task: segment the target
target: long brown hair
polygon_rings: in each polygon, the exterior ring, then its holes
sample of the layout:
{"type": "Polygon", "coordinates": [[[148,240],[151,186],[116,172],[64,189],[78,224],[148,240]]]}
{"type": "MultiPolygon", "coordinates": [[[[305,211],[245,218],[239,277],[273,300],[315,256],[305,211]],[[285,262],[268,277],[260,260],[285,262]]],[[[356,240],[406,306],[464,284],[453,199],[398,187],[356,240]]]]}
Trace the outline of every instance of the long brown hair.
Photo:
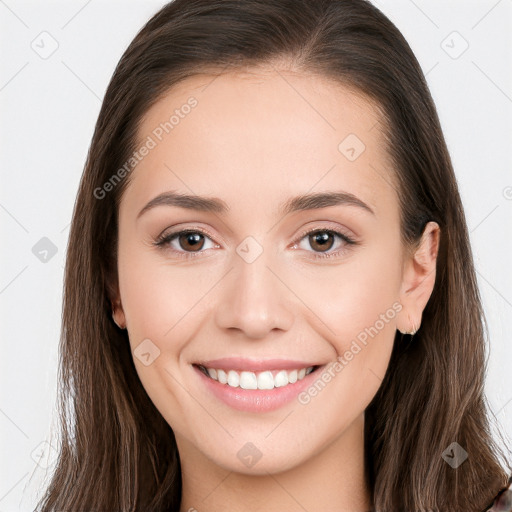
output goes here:
{"type": "Polygon", "coordinates": [[[83,173],[73,215],[66,262],[59,374],[60,452],[52,479],[38,506],[40,511],[178,511],[181,498],[181,472],[174,434],[147,395],[136,373],[126,331],[120,331],[112,321],[110,299],[117,286],[117,210],[130,173],[108,193],[98,193],[134,152],[141,116],[175,84],[196,73],[213,73],[287,61],[293,69],[334,79],[373,100],[383,111],[380,126],[396,171],[404,245],[416,243],[429,219],[442,227],[435,288],[423,314],[421,329],[411,340],[397,333],[389,367],[380,388],[365,413],[365,451],[367,475],[374,505],[378,511],[482,511],[507,482],[510,463],[492,437],[484,390],[486,329],[463,209],[454,172],[435,107],[420,66],[400,31],[367,0],[177,0],[166,5],[141,29],[120,60],[106,92],[83,173]],[[442,453],[455,441],[468,453],[468,459],[455,470],[443,460],[442,453]]]}

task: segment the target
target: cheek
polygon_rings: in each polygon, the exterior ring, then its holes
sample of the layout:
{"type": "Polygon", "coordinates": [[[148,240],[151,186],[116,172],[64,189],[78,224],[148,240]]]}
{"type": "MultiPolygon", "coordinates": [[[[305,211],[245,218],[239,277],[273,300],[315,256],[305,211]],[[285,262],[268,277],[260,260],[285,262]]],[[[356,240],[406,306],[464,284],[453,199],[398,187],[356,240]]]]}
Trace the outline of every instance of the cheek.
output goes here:
{"type": "Polygon", "coordinates": [[[118,261],[120,289],[124,311],[126,315],[130,333],[136,337],[145,336],[163,340],[175,337],[175,332],[179,330],[184,319],[200,310],[200,302],[206,295],[213,283],[212,273],[206,273],[197,267],[165,262],[164,258],[158,259],[151,253],[154,249],[142,250],[138,247],[121,253],[118,261]]]}
{"type": "Polygon", "coordinates": [[[346,345],[347,340],[357,338],[359,334],[364,338],[364,333],[371,329],[374,336],[378,335],[373,327],[387,335],[388,331],[393,331],[396,315],[400,307],[398,302],[402,276],[400,255],[398,251],[384,251],[380,246],[360,250],[349,257],[346,261],[339,265],[309,266],[300,271],[289,271],[287,280],[294,283],[294,290],[328,326],[326,337],[333,340],[333,344],[342,351],[346,345]]]}
{"type": "Polygon", "coordinates": [[[156,258],[153,249],[141,249],[141,245],[130,247],[128,245],[119,252],[118,266],[120,291],[127,324],[130,344],[136,369],[140,379],[149,396],[163,414],[169,410],[171,402],[175,405],[170,409],[180,411],[179,402],[187,403],[187,397],[180,386],[182,365],[186,347],[204,327],[205,320],[212,308],[209,293],[225,272],[221,269],[215,270],[199,263],[181,264],[167,262],[162,258],[156,258]],[[147,361],[141,355],[150,352],[151,363],[146,366],[147,361]]]}
{"type": "Polygon", "coordinates": [[[333,362],[320,373],[310,387],[299,396],[299,402],[304,406],[309,418],[313,418],[318,429],[325,429],[333,433],[345,428],[349,422],[363,412],[376,394],[387,370],[396,332],[396,318],[402,307],[399,301],[395,279],[399,274],[399,270],[383,272],[377,267],[362,267],[359,274],[349,273],[346,281],[340,280],[336,284],[325,282],[323,297],[317,296],[312,308],[322,312],[322,319],[330,328],[323,330],[323,335],[334,349],[333,362]]]}
{"type": "Polygon", "coordinates": [[[190,397],[182,385],[183,377],[181,373],[180,360],[184,347],[194,338],[196,331],[202,327],[200,317],[204,314],[205,296],[213,284],[214,276],[195,270],[194,266],[175,265],[167,264],[163,261],[157,261],[151,249],[141,249],[140,245],[132,248],[128,246],[120,248],[118,261],[119,283],[123,307],[126,317],[130,344],[136,370],[142,385],[153,403],[168,423],[179,430],[186,430],[190,428],[187,424],[186,405],[190,402],[190,397]]]}
{"type": "Polygon", "coordinates": [[[321,320],[316,322],[317,327],[336,352],[332,359],[338,358],[339,365],[330,372],[343,377],[333,379],[345,390],[342,394],[346,397],[357,397],[364,401],[368,401],[376,391],[386,371],[395,337],[397,317],[402,308],[399,298],[399,293],[401,282],[401,263],[399,251],[373,249],[362,251],[352,260],[327,270],[317,271],[315,279],[309,275],[296,278],[296,284],[304,286],[297,293],[307,297],[307,304],[321,320]],[[361,389],[361,383],[365,383],[365,390],[361,389]]]}

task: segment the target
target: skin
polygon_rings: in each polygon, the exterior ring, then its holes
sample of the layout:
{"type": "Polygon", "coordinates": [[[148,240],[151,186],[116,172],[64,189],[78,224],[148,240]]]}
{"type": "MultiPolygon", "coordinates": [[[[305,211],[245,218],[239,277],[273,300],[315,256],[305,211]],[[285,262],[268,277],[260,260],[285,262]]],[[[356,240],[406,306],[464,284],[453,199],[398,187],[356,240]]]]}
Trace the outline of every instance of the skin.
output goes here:
{"type": "Polygon", "coordinates": [[[136,167],[120,203],[118,277],[116,321],[127,328],[132,350],[148,338],[161,352],[147,367],[137,357],[133,358],[144,389],[175,433],[182,467],[183,489],[181,511],[253,511],[312,510],[361,511],[370,509],[369,489],[364,477],[363,448],[364,410],[378,390],[388,365],[396,330],[409,331],[420,326],[422,313],[434,286],[439,234],[437,223],[428,223],[417,251],[410,251],[401,244],[398,200],[393,173],[380,130],[378,110],[368,99],[324,77],[273,68],[224,73],[219,76],[197,75],[175,86],[147,112],[138,129],[141,142],[192,95],[199,103],[136,167]],[[396,304],[401,308],[307,405],[294,400],[274,412],[252,413],[234,410],[210,394],[190,364],[200,360],[237,356],[259,359],[284,358],[326,363],[344,355],[356,337],[396,304]],[[341,190],[352,193],[371,207],[375,214],[348,204],[279,215],[279,204],[299,194],[341,190]],[[223,199],[230,208],[227,214],[195,211],[168,205],[154,207],[137,218],[138,213],[154,197],[169,190],[223,199]],[[160,233],[177,229],[207,229],[201,255],[188,259],[178,257],[195,251],[175,238],[166,248],[153,246],[160,233]],[[349,246],[335,236],[323,248],[302,231],[334,229],[352,237],[358,244],[349,246]],[[366,149],[352,162],[337,147],[348,134],[356,134],[366,149]],[[254,238],[264,251],[250,264],[235,251],[248,235],[254,238]],[[236,455],[250,441],[263,455],[257,463],[248,468],[236,455]],[[328,258],[316,257],[324,252],[335,254],[328,258]]]}

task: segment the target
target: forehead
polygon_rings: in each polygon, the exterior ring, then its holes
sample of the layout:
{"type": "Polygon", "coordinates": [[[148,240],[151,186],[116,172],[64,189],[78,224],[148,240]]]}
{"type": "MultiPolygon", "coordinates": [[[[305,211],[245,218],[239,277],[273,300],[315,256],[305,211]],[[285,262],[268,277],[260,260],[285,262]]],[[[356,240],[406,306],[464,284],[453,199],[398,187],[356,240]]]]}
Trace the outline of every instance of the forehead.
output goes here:
{"type": "Polygon", "coordinates": [[[380,198],[394,193],[389,162],[381,130],[381,117],[375,104],[361,94],[324,77],[282,70],[274,70],[197,75],[186,79],[175,86],[150,108],[139,123],[137,148],[147,144],[152,146],[130,175],[131,182],[126,192],[127,200],[147,201],[166,190],[221,197],[228,203],[243,203],[246,208],[275,205],[274,214],[284,198],[312,191],[342,189],[361,197],[377,211],[381,209],[380,198]]]}

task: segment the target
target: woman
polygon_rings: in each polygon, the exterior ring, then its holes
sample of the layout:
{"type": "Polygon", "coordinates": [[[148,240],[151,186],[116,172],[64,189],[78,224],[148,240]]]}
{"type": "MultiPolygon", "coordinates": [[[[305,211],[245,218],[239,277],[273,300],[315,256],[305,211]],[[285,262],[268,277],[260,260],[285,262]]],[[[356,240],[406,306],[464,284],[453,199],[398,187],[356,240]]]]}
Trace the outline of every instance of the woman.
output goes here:
{"type": "Polygon", "coordinates": [[[400,32],[383,14],[365,0],[177,0],[163,7],[141,30],[122,57],[106,92],[79,190],[71,228],[66,269],[61,353],[62,445],[55,473],[39,510],[206,511],[228,510],[457,511],[512,510],[506,492],[511,465],[491,436],[483,390],[485,358],[483,317],[465,219],[454,173],[435,108],[419,64],[400,32]]]}

